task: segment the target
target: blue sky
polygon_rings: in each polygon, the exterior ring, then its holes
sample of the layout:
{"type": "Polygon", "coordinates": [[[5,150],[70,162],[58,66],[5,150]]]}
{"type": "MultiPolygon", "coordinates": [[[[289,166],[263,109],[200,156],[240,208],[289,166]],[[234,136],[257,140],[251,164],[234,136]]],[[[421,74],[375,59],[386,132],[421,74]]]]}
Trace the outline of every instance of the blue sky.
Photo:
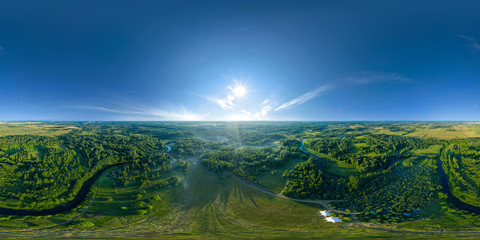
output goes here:
{"type": "Polygon", "coordinates": [[[9,0],[0,2],[0,120],[278,120],[462,120],[471,121],[480,119],[480,18],[478,1],[67,1],[9,0]],[[245,94],[238,94],[238,86],[244,87],[245,94]]]}

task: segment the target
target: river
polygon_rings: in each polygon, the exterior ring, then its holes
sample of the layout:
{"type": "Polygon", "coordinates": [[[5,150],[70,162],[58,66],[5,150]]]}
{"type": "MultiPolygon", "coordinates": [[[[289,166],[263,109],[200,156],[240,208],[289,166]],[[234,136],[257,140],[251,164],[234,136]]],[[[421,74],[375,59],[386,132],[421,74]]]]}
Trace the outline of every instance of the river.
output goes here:
{"type": "Polygon", "coordinates": [[[463,202],[452,194],[450,187],[448,183],[448,178],[442,166],[442,162],[438,157],[437,160],[437,171],[439,175],[444,194],[447,194],[448,198],[453,205],[460,209],[474,213],[480,214],[480,207],[474,206],[467,203],[463,202]]]}
{"type": "MultiPolygon", "coordinates": [[[[456,207],[460,209],[474,213],[480,214],[480,207],[474,206],[464,202],[459,199],[452,194],[450,187],[448,183],[448,178],[442,166],[442,162],[438,157],[437,160],[437,171],[440,178],[443,191],[448,196],[448,200],[456,207]]],[[[303,149],[304,145],[305,139],[303,139],[302,144],[300,148],[300,150],[314,157],[318,160],[319,170],[323,170],[321,162],[321,158],[303,149]]],[[[399,160],[399,153],[396,158],[396,159],[389,163],[385,169],[389,168],[399,160]]]]}
{"type": "Polygon", "coordinates": [[[126,164],[125,162],[123,163],[119,163],[108,166],[102,169],[95,174],[86,181],[84,183],[79,191],[73,200],[62,205],[56,206],[50,209],[38,210],[16,209],[0,208],[0,214],[7,215],[32,216],[38,216],[53,215],[69,211],[73,209],[82,203],[86,198],[89,192],[91,187],[100,176],[104,172],[109,169],[115,166],[126,164]]]}
{"type": "Polygon", "coordinates": [[[321,158],[303,149],[304,145],[305,139],[303,139],[301,147],[299,149],[305,153],[310,155],[317,159],[318,161],[318,168],[323,171],[323,167],[321,162],[321,158]]]}
{"type": "MultiPolygon", "coordinates": [[[[119,163],[108,166],[102,169],[86,181],[84,183],[79,191],[73,200],[62,205],[56,206],[50,209],[38,210],[19,209],[1,208],[0,206],[0,214],[7,215],[30,216],[40,216],[53,215],[69,211],[80,205],[86,198],[89,192],[91,187],[100,176],[103,172],[115,166],[122,165],[129,162],[125,162],[123,163],[119,163]]],[[[167,152],[171,152],[171,147],[167,145],[167,152]]]]}

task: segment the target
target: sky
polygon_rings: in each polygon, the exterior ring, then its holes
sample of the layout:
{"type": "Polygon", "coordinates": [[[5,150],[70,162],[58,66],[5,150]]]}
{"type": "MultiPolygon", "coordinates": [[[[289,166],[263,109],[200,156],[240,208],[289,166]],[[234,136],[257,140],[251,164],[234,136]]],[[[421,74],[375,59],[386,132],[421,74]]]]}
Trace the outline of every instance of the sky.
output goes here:
{"type": "Polygon", "coordinates": [[[374,120],[429,121],[479,121],[480,115],[480,1],[341,1],[264,1],[146,0],[126,1],[2,0],[0,4],[0,121],[176,121],[209,120],[216,121],[262,120],[273,121],[370,121],[374,120]]]}

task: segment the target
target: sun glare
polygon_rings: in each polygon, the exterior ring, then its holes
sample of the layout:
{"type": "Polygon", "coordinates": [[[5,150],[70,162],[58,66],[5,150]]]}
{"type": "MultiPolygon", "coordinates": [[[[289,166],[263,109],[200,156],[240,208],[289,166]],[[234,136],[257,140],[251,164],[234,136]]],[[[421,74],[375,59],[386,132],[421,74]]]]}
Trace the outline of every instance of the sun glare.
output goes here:
{"type": "Polygon", "coordinates": [[[232,91],[234,95],[238,97],[242,97],[246,94],[246,90],[244,86],[236,86],[232,91]]]}
{"type": "Polygon", "coordinates": [[[236,82],[235,85],[229,87],[230,91],[231,89],[231,94],[236,98],[240,98],[244,97],[247,93],[248,90],[247,89],[245,85],[241,83],[236,82]]]}

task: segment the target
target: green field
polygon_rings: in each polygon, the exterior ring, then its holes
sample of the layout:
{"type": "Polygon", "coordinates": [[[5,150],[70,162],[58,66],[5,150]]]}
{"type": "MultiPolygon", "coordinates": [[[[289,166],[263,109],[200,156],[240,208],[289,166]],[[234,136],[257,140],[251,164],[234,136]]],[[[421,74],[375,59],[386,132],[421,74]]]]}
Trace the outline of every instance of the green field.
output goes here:
{"type": "Polygon", "coordinates": [[[37,122],[0,122],[0,137],[4,136],[19,135],[26,135],[49,136],[58,136],[69,132],[74,129],[80,129],[79,125],[74,123],[70,123],[64,124],[65,123],[57,124],[37,122]]]}
{"type": "Polygon", "coordinates": [[[418,155],[436,155],[440,154],[441,151],[443,147],[442,145],[433,145],[429,147],[424,149],[418,149],[412,152],[415,154],[418,155]]]}

